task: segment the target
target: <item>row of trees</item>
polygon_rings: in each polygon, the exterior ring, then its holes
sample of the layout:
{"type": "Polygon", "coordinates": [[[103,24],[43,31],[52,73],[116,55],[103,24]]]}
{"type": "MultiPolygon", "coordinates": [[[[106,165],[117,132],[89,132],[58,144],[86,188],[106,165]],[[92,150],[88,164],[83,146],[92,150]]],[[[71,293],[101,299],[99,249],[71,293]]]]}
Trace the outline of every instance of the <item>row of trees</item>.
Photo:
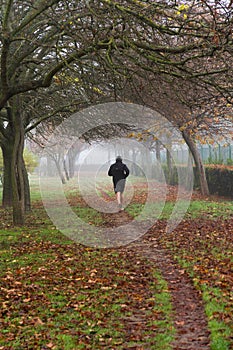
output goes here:
{"type": "MultiPolygon", "coordinates": [[[[202,192],[208,193],[203,166],[195,144],[196,137],[210,137],[213,132],[225,133],[232,123],[231,107],[232,103],[232,7],[230,2],[216,0],[190,1],[183,2],[172,0],[147,1],[81,0],[28,0],[24,1],[0,0],[1,8],[0,61],[0,145],[3,153],[4,171],[3,206],[13,205],[13,220],[15,224],[23,224],[25,211],[30,209],[30,193],[23,155],[24,142],[26,135],[44,134],[44,130],[51,130],[63,120],[79,109],[97,103],[111,101],[128,101],[144,104],[157,110],[171,122],[173,126],[179,129],[192,154],[199,173],[202,192]]],[[[90,132],[88,138],[93,138],[90,132]]]]}

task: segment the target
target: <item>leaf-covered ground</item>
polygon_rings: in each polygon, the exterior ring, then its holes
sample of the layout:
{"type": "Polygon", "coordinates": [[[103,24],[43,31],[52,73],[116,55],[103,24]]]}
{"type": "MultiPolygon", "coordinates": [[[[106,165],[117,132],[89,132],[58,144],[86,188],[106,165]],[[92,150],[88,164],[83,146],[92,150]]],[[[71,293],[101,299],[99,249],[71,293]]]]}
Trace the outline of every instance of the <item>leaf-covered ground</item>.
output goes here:
{"type": "MultiPolygon", "coordinates": [[[[27,226],[17,229],[12,227],[10,222],[11,212],[1,209],[0,251],[1,255],[0,270],[0,349],[18,350],[29,349],[135,349],[140,350],[149,349],[224,350],[233,349],[233,271],[232,242],[233,226],[232,203],[221,198],[203,198],[195,191],[190,209],[186,216],[175,230],[168,235],[165,230],[166,220],[170,208],[141,239],[119,249],[94,249],[74,243],[57,231],[47,217],[40,202],[34,202],[34,210],[27,218],[27,226]]],[[[86,204],[79,196],[73,195],[69,197],[70,203],[89,222],[107,227],[120,225],[131,220],[134,212],[138,212],[146,197],[146,192],[142,184],[126,211],[121,213],[100,215],[90,210],[85,210],[86,204]]],[[[176,188],[170,187],[167,202],[174,202],[177,192],[176,188]]],[[[108,200],[113,200],[107,188],[102,194],[108,200]]],[[[155,201],[158,196],[159,191],[155,191],[155,201]]]]}

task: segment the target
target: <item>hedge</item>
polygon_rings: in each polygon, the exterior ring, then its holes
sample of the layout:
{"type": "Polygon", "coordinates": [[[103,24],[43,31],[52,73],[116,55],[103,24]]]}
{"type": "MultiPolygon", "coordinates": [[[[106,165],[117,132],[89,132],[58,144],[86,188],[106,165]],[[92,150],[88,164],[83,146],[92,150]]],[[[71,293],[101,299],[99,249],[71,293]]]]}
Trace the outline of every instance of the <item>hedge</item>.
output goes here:
{"type": "MultiPolygon", "coordinates": [[[[228,197],[233,198],[233,167],[222,166],[214,165],[205,165],[206,176],[209,188],[210,194],[215,194],[228,197]]],[[[178,170],[180,174],[181,182],[183,181],[185,186],[185,179],[187,175],[187,167],[183,166],[178,166],[180,167],[173,168],[172,173],[169,175],[167,166],[163,166],[163,169],[167,183],[171,185],[178,185],[178,170]]],[[[194,188],[199,188],[199,183],[198,179],[196,175],[196,167],[193,167],[194,177],[194,188]]]]}
{"type": "Polygon", "coordinates": [[[206,168],[205,166],[207,180],[209,188],[210,193],[213,194],[217,194],[223,196],[232,197],[233,199],[233,168],[224,167],[208,166],[206,168]]]}

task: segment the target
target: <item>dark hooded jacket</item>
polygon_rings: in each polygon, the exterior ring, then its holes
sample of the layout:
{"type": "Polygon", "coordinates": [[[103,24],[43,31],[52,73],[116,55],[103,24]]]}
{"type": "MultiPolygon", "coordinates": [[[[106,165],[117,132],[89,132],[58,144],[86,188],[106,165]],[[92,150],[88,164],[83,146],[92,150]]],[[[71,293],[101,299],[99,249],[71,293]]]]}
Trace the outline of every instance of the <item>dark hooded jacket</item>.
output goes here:
{"type": "Polygon", "coordinates": [[[110,166],[108,173],[108,175],[113,177],[113,181],[114,187],[115,188],[118,181],[121,180],[126,179],[130,173],[128,167],[123,163],[121,159],[116,159],[116,162],[110,166]]]}

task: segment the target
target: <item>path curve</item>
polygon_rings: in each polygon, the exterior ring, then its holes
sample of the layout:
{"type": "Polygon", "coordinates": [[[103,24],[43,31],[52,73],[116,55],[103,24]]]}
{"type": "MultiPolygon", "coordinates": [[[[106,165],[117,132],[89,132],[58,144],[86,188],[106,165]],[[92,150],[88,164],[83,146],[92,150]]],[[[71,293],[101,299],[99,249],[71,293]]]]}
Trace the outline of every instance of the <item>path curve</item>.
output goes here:
{"type": "MultiPolygon", "coordinates": [[[[208,324],[201,295],[194,286],[192,281],[185,271],[175,262],[169,251],[160,245],[156,239],[156,234],[153,236],[153,230],[156,230],[156,226],[150,230],[149,234],[121,249],[124,250],[132,250],[146,258],[154,261],[157,267],[166,281],[167,282],[172,301],[174,317],[174,325],[176,329],[176,337],[172,345],[174,350],[210,350],[210,333],[208,329],[208,324]]],[[[105,226],[119,225],[133,220],[127,212],[122,212],[114,215],[108,214],[104,214],[105,226]]]]}

